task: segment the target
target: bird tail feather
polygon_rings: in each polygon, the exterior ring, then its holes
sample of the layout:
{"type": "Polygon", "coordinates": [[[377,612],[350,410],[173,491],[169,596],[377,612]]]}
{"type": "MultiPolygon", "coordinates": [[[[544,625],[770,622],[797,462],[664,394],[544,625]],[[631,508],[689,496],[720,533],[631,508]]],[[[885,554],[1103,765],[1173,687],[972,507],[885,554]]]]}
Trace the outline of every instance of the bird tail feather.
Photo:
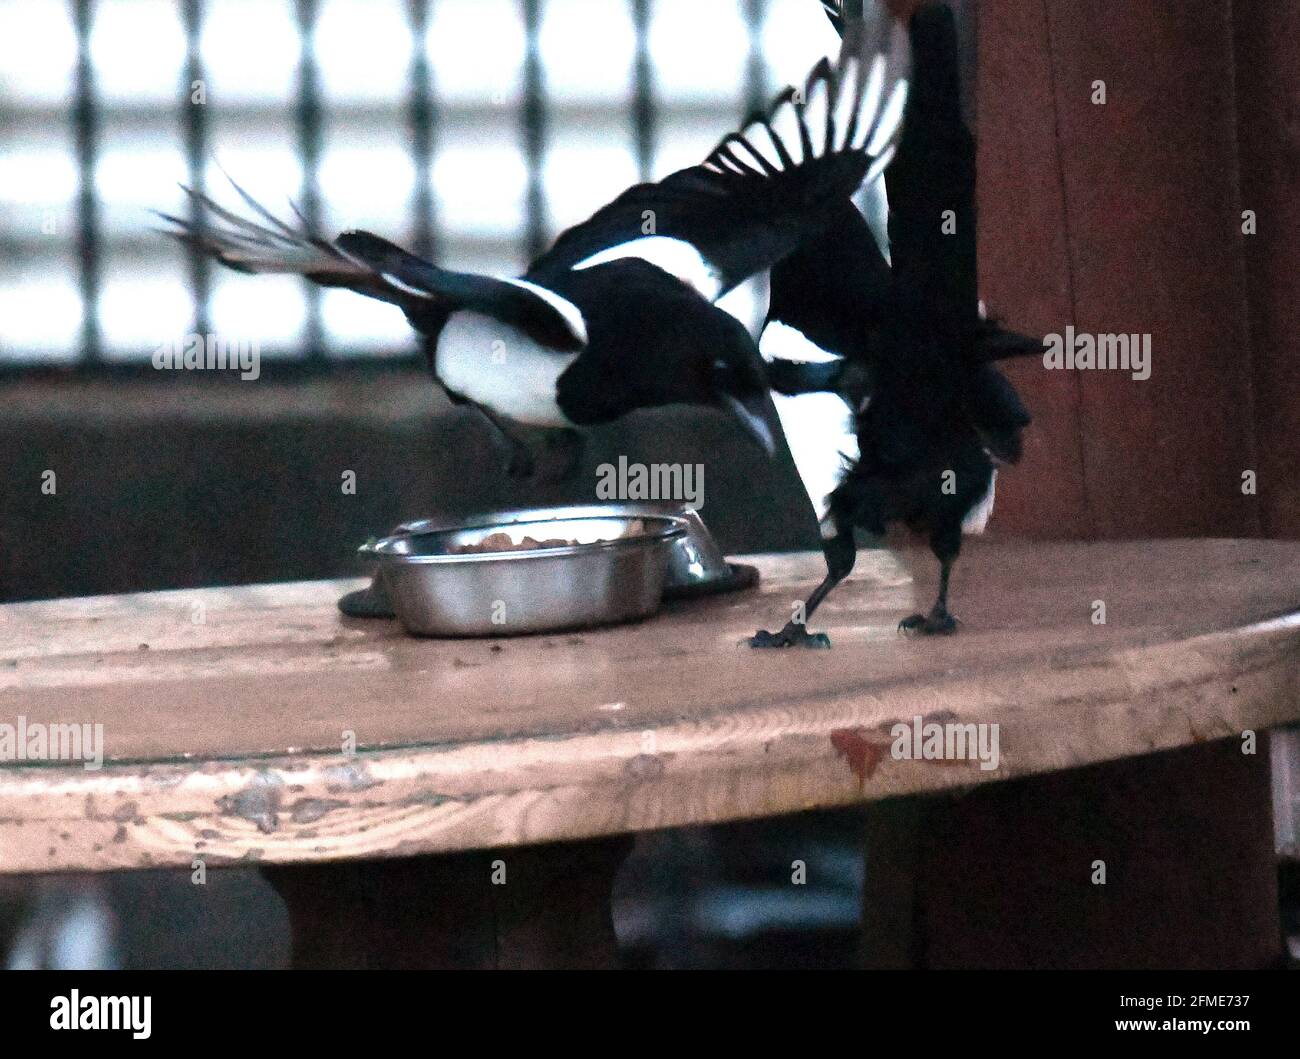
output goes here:
{"type": "Polygon", "coordinates": [[[274,273],[303,275],[324,285],[362,288],[364,293],[372,293],[377,278],[373,270],[313,233],[296,206],[291,205],[301,227],[297,230],[274,216],[231,179],[231,185],[262,222],[251,220],[221,206],[203,192],[181,185],[196,207],[196,219],[188,220],[163,213],[156,214],[171,226],[167,233],[237,271],[262,274],[274,273]]]}

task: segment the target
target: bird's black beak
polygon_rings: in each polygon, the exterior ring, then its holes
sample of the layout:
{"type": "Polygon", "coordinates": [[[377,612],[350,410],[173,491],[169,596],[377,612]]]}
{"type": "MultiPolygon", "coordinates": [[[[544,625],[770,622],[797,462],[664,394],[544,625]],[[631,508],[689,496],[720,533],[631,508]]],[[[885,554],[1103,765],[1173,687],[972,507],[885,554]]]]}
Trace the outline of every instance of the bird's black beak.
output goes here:
{"type": "Polygon", "coordinates": [[[776,450],[776,442],[769,415],[770,399],[765,391],[760,395],[749,397],[742,397],[729,393],[720,394],[721,404],[736,420],[749,438],[761,448],[768,459],[774,458],[776,450]]]}
{"type": "Polygon", "coordinates": [[[771,459],[775,456],[777,445],[776,440],[781,428],[763,362],[747,333],[740,328],[745,340],[738,352],[730,357],[719,357],[713,364],[712,388],[714,401],[734,418],[748,437],[771,459]]]}

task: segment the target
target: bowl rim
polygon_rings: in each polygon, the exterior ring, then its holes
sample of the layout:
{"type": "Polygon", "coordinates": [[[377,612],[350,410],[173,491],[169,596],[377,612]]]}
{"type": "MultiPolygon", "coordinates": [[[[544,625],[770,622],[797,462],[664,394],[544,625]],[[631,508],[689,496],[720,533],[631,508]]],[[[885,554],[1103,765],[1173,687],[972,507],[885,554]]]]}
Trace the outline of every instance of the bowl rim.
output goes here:
{"type": "Polygon", "coordinates": [[[381,539],[371,546],[370,553],[384,565],[443,565],[582,556],[617,550],[648,547],[681,539],[689,533],[689,524],[684,517],[668,514],[628,515],[600,515],[593,514],[572,518],[541,518],[529,521],[471,523],[418,533],[398,533],[381,539]],[[389,550],[399,543],[426,536],[438,536],[470,530],[496,531],[557,522],[606,521],[612,520],[654,522],[660,524],[654,531],[607,540],[536,549],[460,553],[442,552],[396,552],[389,550]]]}
{"type": "Polygon", "coordinates": [[[409,536],[466,528],[490,523],[511,524],[543,520],[564,520],[589,517],[679,517],[691,524],[693,520],[703,525],[697,510],[682,502],[672,501],[577,501],[530,507],[495,508],[463,515],[463,521],[449,521],[436,515],[405,520],[379,538],[373,538],[358,546],[357,551],[363,555],[372,552],[379,541],[394,537],[409,536]]]}

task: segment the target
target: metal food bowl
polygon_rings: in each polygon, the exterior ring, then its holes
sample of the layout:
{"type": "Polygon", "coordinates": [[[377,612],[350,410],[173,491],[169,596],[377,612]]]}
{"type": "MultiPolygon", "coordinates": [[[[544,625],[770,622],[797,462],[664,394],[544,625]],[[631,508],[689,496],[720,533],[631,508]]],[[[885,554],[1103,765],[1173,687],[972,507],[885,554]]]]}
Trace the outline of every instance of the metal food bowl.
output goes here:
{"type": "Polygon", "coordinates": [[[597,509],[600,513],[553,518],[537,510],[527,519],[482,521],[473,527],[428,529],[426,524],[408,524],[404,530],[363,549],[378,560],[380,581],[396,615],[408,632],[432,636],[499,636],[583,628],[645,618],[660,606],[674,544],[687,536],[687,524],[679,517],[656,514],[623,515],[597,509]],[[504,533],[515,546],[529,538],[536,542],[572,541],[562,545],[516,549],[488,538],[504,533]],[[494,550],[462,551],[485,545],[494,550]]]}
{"type": "MultiPolygon", "coordinates": [[[[680,600],[746,589],[758,583],[758,573],[755,567],[728,562],[698,514],[680,503],[657,501],[639,501],[563,506],[538,509],[507,509],[474,516],[469,523],[478,526],[513,524],[576,518],[637,517],[658,516],[681,519],[686,525],[686,534],[671,541],[663,594],[666,600],[680,600]]],[[[376,570],[371,586],[345,594],[339,601],[339,608],[346,616],[363,618],[391,618],[396,615],[382,576],[376,570]]],[[[422,519],[404,523],[393,529],[389,537],[412,537],[464,528],[467,522],[444,518],[422,519]]],[[[378,542],[368,542],[357,549],[363,558],[377,559],[378,542]]]]}

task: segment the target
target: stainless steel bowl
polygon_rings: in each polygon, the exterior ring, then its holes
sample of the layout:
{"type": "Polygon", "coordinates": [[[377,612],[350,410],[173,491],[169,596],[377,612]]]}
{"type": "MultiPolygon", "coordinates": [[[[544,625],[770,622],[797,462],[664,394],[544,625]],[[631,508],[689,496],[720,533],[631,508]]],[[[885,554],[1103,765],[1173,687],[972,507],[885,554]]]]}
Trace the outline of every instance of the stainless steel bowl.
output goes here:
{"type": "Polygon", "coordinates": [[[379,574],[397,617],[409,632],[432,636],[500,636],[596,626],[644,618],[659,608],[673,545],[688,533],[682,519],[663,515],[615,515],[603,510],[599,515],[548,518],[536,511],[529,520],[485,521],[472,527],[443,528],[394,534],[366,548],[379,562],[379,574]],[[524,538],[573,540],[575,544],[524,550],[460,552],[455,549],[480,544],[491,535],[505,532],[517,543],[524,538]]]}
{"type": "MultiPolygon", "coordinates": [[[[697,512],[678,503],[655,501],[640,501],[558,506],[553,508],[515,509],[497,511],[474,517],[475,523],[500,525],[555,519],[658,516],[682,519],[686,523],[687,534],[675,539],[671,550],[665,586],[669,596],[731,584],[737,569],[730,565],[697,512]]],[[[395,527],[390,536],[415,535],[456,528],[460,525],[443,519],[419,519],[395,527]]],[[[365,544],[359,550],[363,555],[374,554],[375,544],[365,544]]]]}

